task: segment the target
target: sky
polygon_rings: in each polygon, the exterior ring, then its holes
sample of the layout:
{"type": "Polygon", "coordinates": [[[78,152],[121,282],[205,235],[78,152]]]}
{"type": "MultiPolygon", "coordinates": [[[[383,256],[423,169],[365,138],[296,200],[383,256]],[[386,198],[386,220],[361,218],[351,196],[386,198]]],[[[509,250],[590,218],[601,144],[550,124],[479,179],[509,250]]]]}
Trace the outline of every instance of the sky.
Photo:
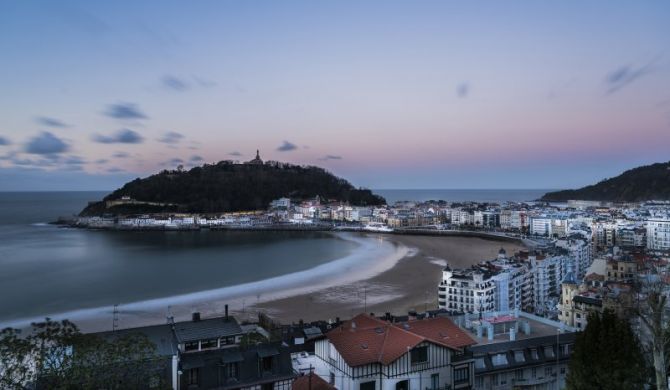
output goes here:
{"type": "Polygon", "coordinates": [[[670,1],[510,1],[506,2],[394,1],[34,1],[0,1],[0,191],[41,190],[113,190],[131,179],[182,165],[187,167],[224,160],[251,160],[258,148],[263,159],[321,166],[359,186],[371,188],[559,189],[588,185],[639,165],[670,160],[670,1]]]}

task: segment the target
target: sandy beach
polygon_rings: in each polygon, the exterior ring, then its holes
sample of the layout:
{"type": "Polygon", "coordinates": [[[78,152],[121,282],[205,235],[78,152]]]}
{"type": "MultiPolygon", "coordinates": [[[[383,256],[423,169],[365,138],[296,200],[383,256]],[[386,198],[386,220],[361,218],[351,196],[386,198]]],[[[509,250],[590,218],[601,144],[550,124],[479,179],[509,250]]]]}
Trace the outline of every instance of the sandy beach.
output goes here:
{"type": "Polygon", "coordinates": [[[410,310],[420,311],[437,308],[437,286],[441,278],[441,272],[447,263],[454,268],[468,267],[485,259],[494,259],[502,246],[509,254],[524,248],[520,244],[470,237],[442,237],[397,235],[390,238],[395,243],[412,249],[407,256],[403,258],[392,268],[372,278],[366,280],[323,289],[314,292],[257,304],[244,313],[237,313],[242,317],[261,311],[283,323],[318,320],[322,319],[349,318],[361,312],[371,312],[379,314],[387,312],[402,314],[410,310]]]}

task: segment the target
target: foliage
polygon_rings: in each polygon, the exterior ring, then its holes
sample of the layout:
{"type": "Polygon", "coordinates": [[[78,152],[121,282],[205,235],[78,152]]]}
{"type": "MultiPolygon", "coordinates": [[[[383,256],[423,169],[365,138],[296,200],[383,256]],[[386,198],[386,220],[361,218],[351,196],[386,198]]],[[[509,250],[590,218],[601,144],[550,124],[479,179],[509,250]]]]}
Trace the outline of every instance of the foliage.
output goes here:
{"type": "Polygon", "coordinates": [[[121,214],[125,212],[146,213],[161,211],[154,208],[133,207],[133,210],[117,209],[106,209],[104,201],[121,199],[124,195],[140,201],[176,204],[180,206],[176,209],[167,209],[163,211],[203,212],[201,213],[266,209],[271,201],[283,197],[289,197],[295,199],[307,199],[319,196],[323,199],[348,202],[354,205],[375,205],[384,204],[385,200],[366,189],[357,189],[345,180],[334,176],[322,168],[307,166],[300,166],[270,161],[262,165],[236,164],[229,161],[222,161],[216,164],[208,164],[186,171],[180,170],[164,171],[146,178],[133,180],[104,198],[103,202],[93,203],[82,211],[81,215],[100,215],[106,213],[121,214]]]}
{"type": "Polygon", "coordinates": [[[627,171],[616,177],[604,180],[596,184],[573,190],[566,190],[547,193],[541,199],[547,201],[588,200],[613,201],[628,202],[650,200],[670,200],[670,162],[638,167],[627,171]]]}
{"type": "Polygon", "coordinates": [[[601,315],[596,312],[589,315],[587,326],[584,331],[577,335],[575,346],[569,365],[567,380],[567,389],[572,390],[609,389],[614,390],[643,389],[648,373],[639,341],[626,320],[618,318],[612,310],[605,310],[601,315]]]}
{"type": "Polygon", "coordinates": [[[93,335],[82,334],[74,324],[66,320],[59,322],[53,321],[47,318],[45,322],[35,323],[29,335],[21,338],[21,331],[9,328],[0,332],[0,389],[24,389],[34,387],[38,389],[135,389],[146,388],[150,383],[158,388],[165,388],[160,372],[164,366],[155,353],[155,345],[143,335],[133,334],[106,339],[93,335]]]}

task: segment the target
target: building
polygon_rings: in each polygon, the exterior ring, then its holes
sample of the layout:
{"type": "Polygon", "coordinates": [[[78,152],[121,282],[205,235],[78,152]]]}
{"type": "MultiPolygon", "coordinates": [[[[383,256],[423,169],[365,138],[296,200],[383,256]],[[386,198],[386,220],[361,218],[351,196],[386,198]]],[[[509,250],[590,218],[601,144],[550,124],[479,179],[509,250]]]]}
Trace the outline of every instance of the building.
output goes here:
{"type": "Polygon", "coordinates": [[[317,341],[315,348],[315,354],[309,362],[304,361],[303,365],[313,365],[315,373],[323,378],[340,390],[350,390],[471,389],[473,385],[474,369],[472,357],[465,353],[465,348],[476,343],[471,337],[446,317],[439,317],[411,320],[399,323],[393,323],[389,320],[382,320],[366,314],[361,314],[328,332],[325,339],[317,341]]]}
{"type": "Polygon", "coordinates": [[[475,379],[473,389],[482,389],[511,390],[518,389],[551,390],[564,387],[570,355],[572,353],[575,337],[574,328],[541,317],[515,310],[516,311],[467,314],[452,318],[460,327],[471,334],[477,344],[467,348],[465,354],[471,354],[474,361],[475,379]]]}
{"type": "Polygon", "coordinates": [[[235,389],[256,390],[290,390],[296,376],[293,370],[289,349],[278,344],[260,344],[245,348],[233,347],[233,348],[202,351],[190,353],[183,355],[180,364],[181,371],[180,380],[180,389],[208,389],[231,390],[235,389]]]}
{"type": "Polygon", "coordinates": [[[448,265],[443,271],[443,276],[438,288],[438,307],[449,311],[466,312],[471,312],[490,311],[495,310],[496,298],[496,285],[493,279],[495,273],[487,268],[474,266],[471,268],[463,270],[452,270],[448,265]]]}
{"type": "Polygon", "coordinates": [[[647,249],[651,251],[670,251],[670,217],[665,217],[661,218],[651,218],[646,221],[647,225],[646,231],[647,241],[647,249]]]}

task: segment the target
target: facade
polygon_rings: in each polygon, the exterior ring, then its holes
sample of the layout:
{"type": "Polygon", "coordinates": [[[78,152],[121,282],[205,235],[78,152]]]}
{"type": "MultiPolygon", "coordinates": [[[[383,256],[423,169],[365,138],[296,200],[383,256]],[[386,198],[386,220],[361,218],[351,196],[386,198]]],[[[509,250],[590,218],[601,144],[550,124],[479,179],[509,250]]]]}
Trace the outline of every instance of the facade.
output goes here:
{"type": "Polygon", "coordinates": [[[438,287],[438,304],[439,308],[451,311],[470,312],[490,311],[495,310],[496,299],[495,292],[496,285],[493,279],[494,273],[483,268],[473,268],[462,270],[453,270],[447,266],[443,271],[443,277],[441,282],[438,287]]]}
{"type": "Polygon", "coordinates": [[[662,218],[654,218],[647,220],[647,227],[646,231],[647,241],[647,249],[653,251],[670,251],[670,217],[666,217],[662,218]]]}
{"type": "Polygon", "coordinates": [[[470,348],[475,360],[475,389],[485,389],[508,390],[516,389],[551,390],[564,387],[570,355],[574,345],[575,333],[565,333],[554,336],[543,336],[505,342],[477,345],[470,348]]]}
{"type": "Polygon", "coordinates": [[[314,372],[319,375],[340,390],[394,390],[427,389],[432,390],[455,389],[471,389],[473,385],[474,371],[473,360],[465,351],[466,347],[475,343],[473,339],[446,317],[438,317],[407,321],[402,323],[393,323],[363,314],[355,317],[327,333],[325,339],[316,342],[314,372]]]}

